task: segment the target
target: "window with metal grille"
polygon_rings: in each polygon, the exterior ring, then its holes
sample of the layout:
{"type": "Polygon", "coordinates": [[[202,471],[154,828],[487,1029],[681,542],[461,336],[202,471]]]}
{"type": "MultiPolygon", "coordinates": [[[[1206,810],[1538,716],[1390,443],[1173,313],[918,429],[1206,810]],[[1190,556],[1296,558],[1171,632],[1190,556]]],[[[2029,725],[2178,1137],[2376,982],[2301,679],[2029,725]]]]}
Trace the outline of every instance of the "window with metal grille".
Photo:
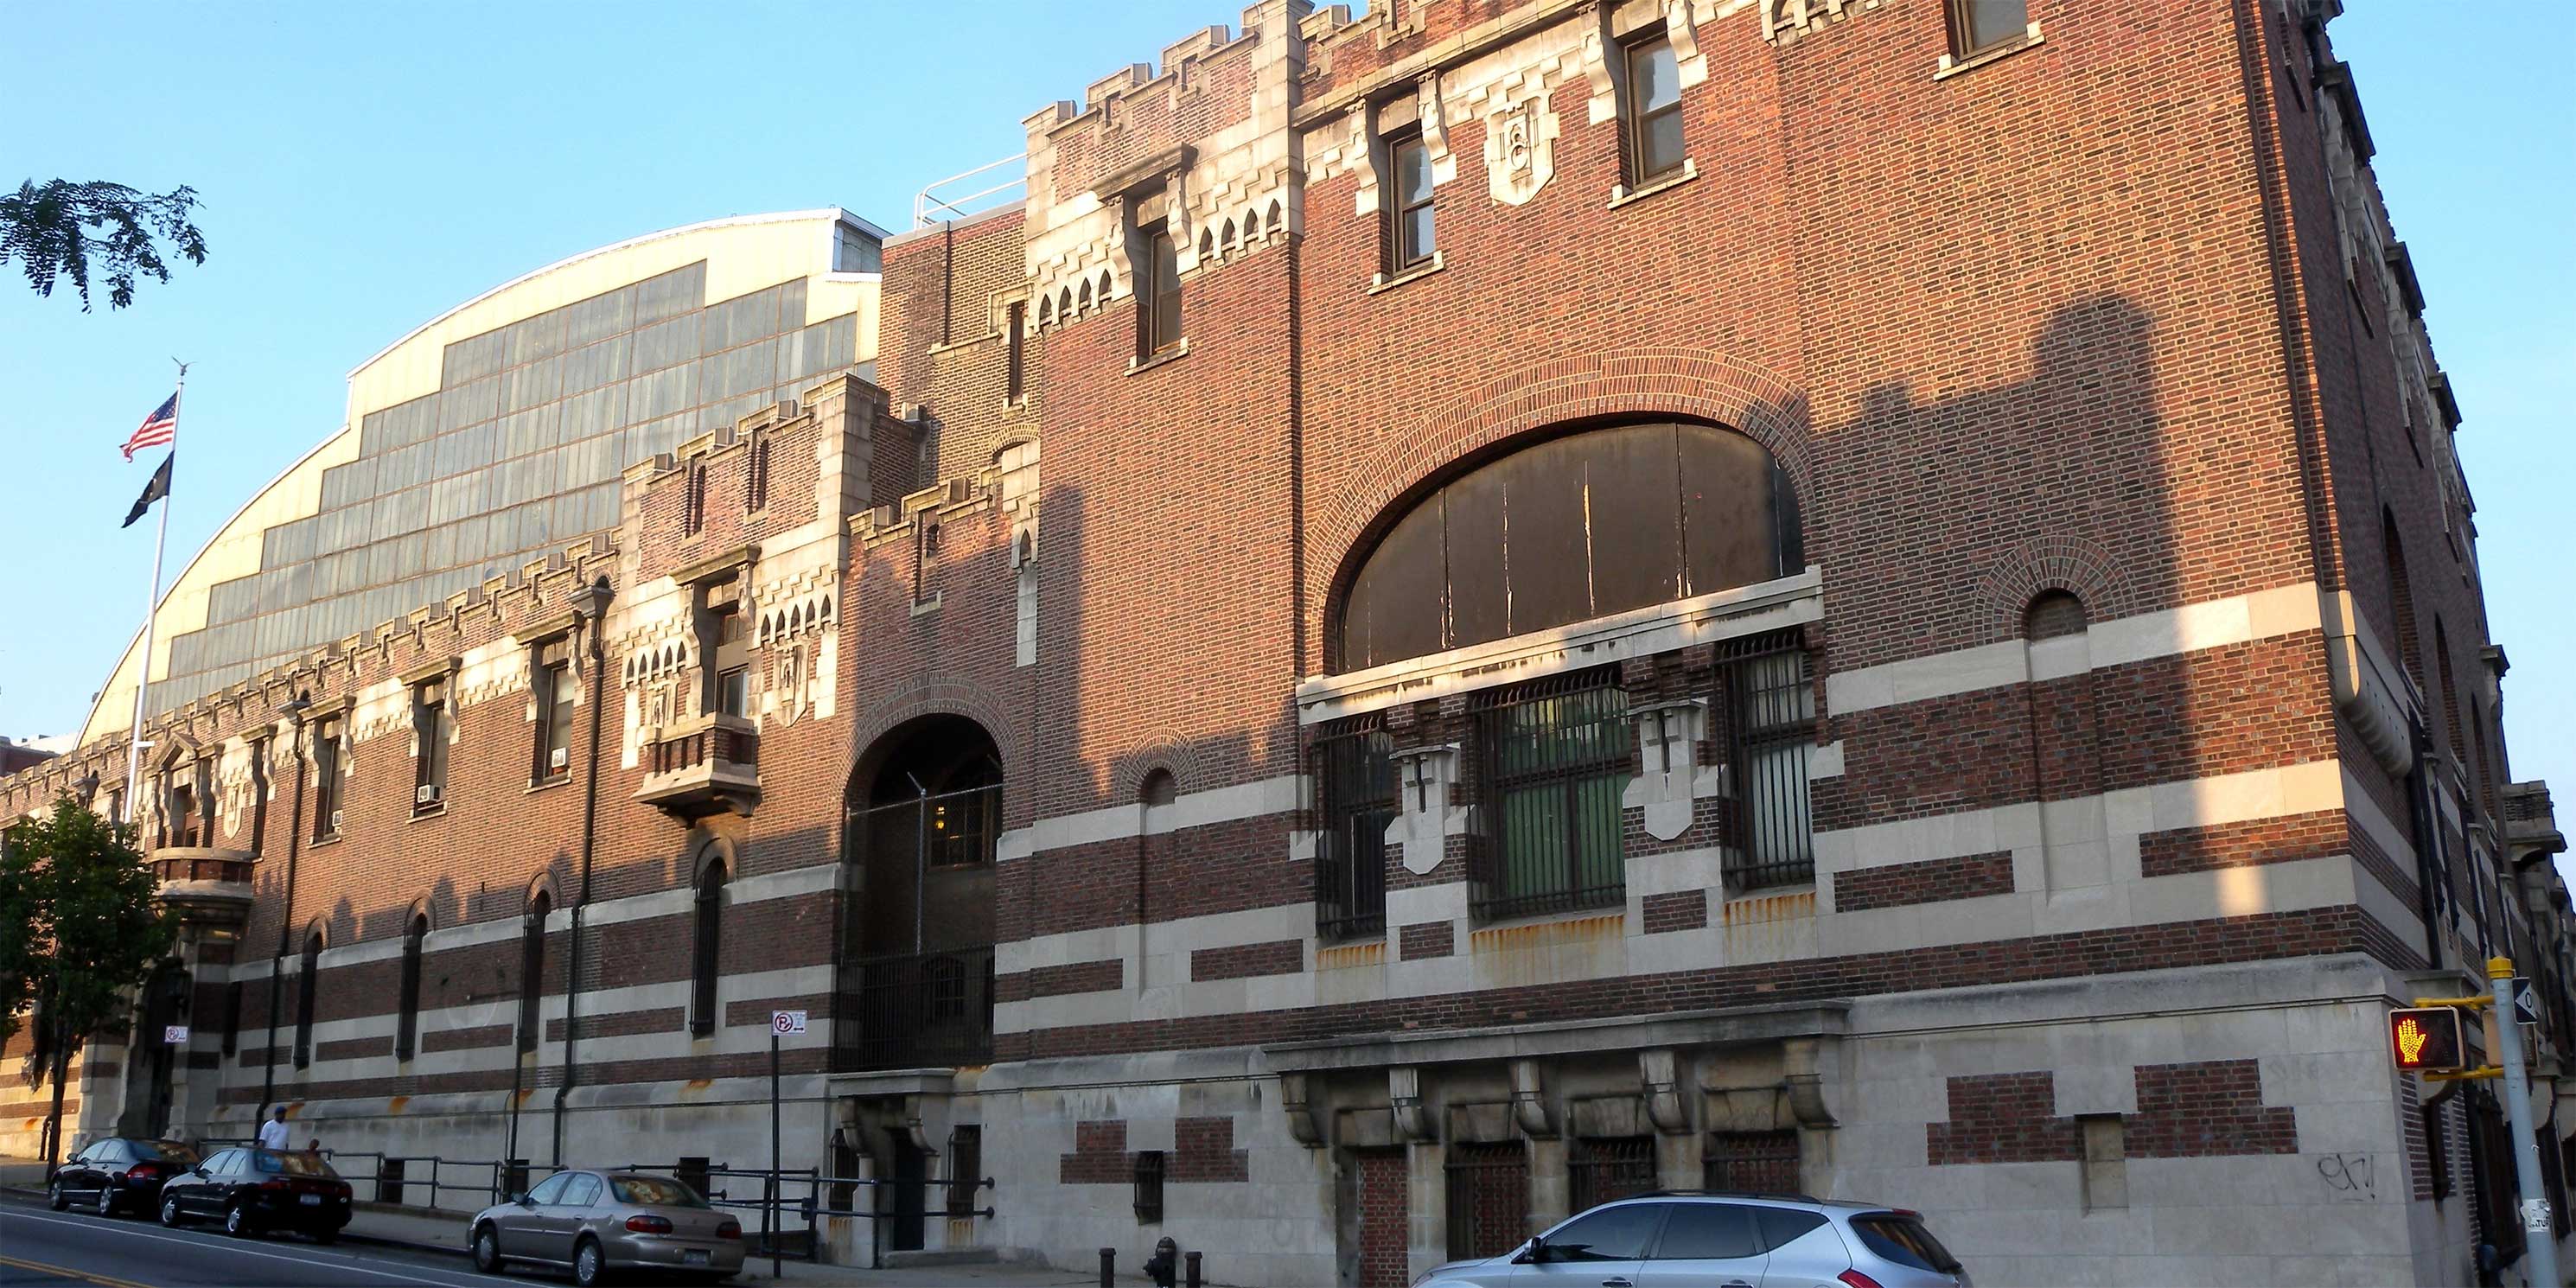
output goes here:
{"type": "Polygon", "coordinates": [[[1658,1189],[1653,1136],[1576,1139],[1568,1161],[1571,1208],[1578,1212],[1606,1202],[1658,1189]]]}
{"type": "Polygon", "coordinates": [[[1518,1141],[1486,1144],[1456,1143],[1447,1148],[1444,1169],[1448,1226],[1448,1256],[1452,1259],[1470,1259],[1496,1256],[1516,1248],[1527,1236],[1529,1201],[1529,1175],[1526,1150],[1518,1141]]]}
{"type": "Polygon", "coordinates": [[[319,930],[309,933],[300,962],[299,986],[292,1063],[299,1069],[308,1067],[312,1061],[319,955],[323,944],[319,930]]]}
{"type": "Polygon", "coordinates": [[[1492,835],[1479,857],[1470,909],[1483,920],[1621,904],[1625,898],[1622,794],[1634,771],[1634,742],[1626,716],[1626,695],[1616,684],[1616,668],[1596,668],[1483,694],[1475,716],[1483,795],[1492,835]]]}
{"type": "Polygon", "coordinates": [[[415,915],[407,928],[402,947],[399,1010],[395,1050],[398,1060],[412,1059],[416,1050],[422,983],[423,954],[428,924],[425,916],[415,915]]]}
{"type": "Polygon", "coordinates": [[[1814,740],[1815,703],[1807,653],[1790,637],[1747,642],[1746,654],[1728,662],[1725,683],[1731,699],[1732,744],[1729,757],[1735,780],[1737,822],[1728,871],[1737,889],[1809,882],[1814,878],[1808,768],[1814,740]]]}
{"type": "Polygon", "coordinates": [[[1384,931],[1385,833],[1400,812],[1400,785],[1392,756],[1393,738],[1384,729],[1382,716],[1371,714],[1332,722],[1320,728],[1310,750],[1318,788],[1319,849],[1317,871],[1317,923],[1319,936],[1331,939],[1377,934],[1384,931]]]}
{"type": "Polygon", "coordinates": [[[981,1177],[981,1158],[980,1125],[965,1124],[952,1127],[947,1158],[949,1176],[945,1208],[951,1217],[965,1217],[973,1215],[977,1208],[976,1199],[981,1177]]]}
{"type": "Polygon", "coordinates": [[[696,1036],[712,1034],[718,1022],[719,955],[726,872],[722,858],[710,858],[702,870],[695,899],[690,1030],[696,1036]]]}
{"type": "Polygon", "coordinates": [[[1148,1224],[1162,1222],[1164,1215],[1165,1152],[1158,1150],[1136,1151],[1133,1162],[1133,1211],[1138,1222],[1148,1224]]]}
{"type": "Polygon", "coordinates": [[[551,908],[550,896],[541,892],[534,899],[523,924],[520,988],[516,1040],[518,1051],[536,1050],[539,1036],[538,1027],[544,965],[545,923],[551,908]]]}
{"type": "Polygon", "coordinates": [[[1705,1188],[1718,1192],[1775,1194],[1799,1193],[1800,1148],[1796,1130],[1749,1132],[1710,1132],[1705,1145],[1703,1167],[1705,1188]]]}
{"type": "Polygon", "coordinates": [[[1676,55],[1668,36],[1660,34],[1626,47],[1628,180],[1632,186],[1641,186],[1679,171],[1685,161],[1681,99],[1676,55]]]}

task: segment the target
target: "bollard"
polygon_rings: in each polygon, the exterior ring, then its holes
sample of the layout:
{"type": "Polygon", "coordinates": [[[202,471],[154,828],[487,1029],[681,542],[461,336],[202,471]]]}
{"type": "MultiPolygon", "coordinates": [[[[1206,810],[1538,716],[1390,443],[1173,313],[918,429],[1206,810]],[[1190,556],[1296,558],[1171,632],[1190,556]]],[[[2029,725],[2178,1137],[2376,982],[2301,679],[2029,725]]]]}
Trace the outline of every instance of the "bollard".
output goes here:
{"type": "Polygon", "coordinates": [[[1114,1247],[1103,1247],[1099,1249],[1100,1263],[1100,1288],[1114,1288],[1115,1264],[1116,1253],[1114,1247]]]}
{"type": "Polygon", "coordinates": [[[1202,1253],[1198,1251],[1191,1251],[1185,1254],[1185,1280],[1186,1288],[1203,1288],[1204,1282],[1202,1270],[1202,1253]]]}

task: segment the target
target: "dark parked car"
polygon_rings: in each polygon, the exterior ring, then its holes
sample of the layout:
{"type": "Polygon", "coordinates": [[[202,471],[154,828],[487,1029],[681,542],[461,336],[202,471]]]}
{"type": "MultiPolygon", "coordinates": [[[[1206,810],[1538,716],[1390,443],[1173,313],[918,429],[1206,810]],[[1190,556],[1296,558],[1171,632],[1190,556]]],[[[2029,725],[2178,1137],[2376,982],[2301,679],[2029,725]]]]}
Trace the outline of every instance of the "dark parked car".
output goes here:
{"type": "Polygon", "coordinates": [[[195,1168],[172,1177],[163,1186],[158,1214],[165,1225],[177,1226],[192,1220],[220,1220],[228,1233],[245,1236],[281,1229],[299,1231],[325,1243],[333,1240],[352,1217],[352,1190],[319,1155],[234,1147],[216,1153],[195,1168]]]}
{"type": "Polygon", "coordinates": [[[107,1217],[121,1210],[152,1212],[165,1181],[197,1164],[198,1156],[191,1147],[177,1142],[111,1138],[87,1145],[59,1168],[50,1187],[51,1206],[58,1211],[79,1203],[107,1217]]]}

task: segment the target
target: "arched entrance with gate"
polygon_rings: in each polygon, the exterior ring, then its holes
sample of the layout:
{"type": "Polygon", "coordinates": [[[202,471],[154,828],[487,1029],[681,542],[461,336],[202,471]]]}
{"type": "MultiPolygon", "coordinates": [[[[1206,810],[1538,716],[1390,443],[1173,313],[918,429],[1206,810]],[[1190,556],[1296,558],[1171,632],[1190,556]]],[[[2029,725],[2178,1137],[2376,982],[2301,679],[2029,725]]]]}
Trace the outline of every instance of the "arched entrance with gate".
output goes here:
{"type": "Polygon", "coordinates": [[[848,792],[843,862],[848,866],[836,1026],[836,1064],[844,1071],[981,1064],[991,1058],[995,848],[1000,833],[1003,773],[995,742],[979,724],[960,716],[934,714],[893,729],[862,759],[848,792]]]}

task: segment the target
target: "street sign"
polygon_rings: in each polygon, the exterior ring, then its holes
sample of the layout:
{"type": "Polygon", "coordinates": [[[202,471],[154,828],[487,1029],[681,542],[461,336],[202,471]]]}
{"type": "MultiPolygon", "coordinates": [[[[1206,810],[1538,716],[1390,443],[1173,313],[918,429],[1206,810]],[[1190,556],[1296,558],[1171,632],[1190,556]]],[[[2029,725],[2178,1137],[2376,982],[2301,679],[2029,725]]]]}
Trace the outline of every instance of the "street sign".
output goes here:
{"type": "Polygon", "coordinates": [[[802,1009],[773,1011],[772,1024],[773,1035],[805,1034],[808,1027],[808,1012],[802,1009]]]}
{"type": "Polygon", "coordinates": [[[2536,989],[2529,978],[2517,976],[2511,980],[2511,990],[2516,1018],[2520,1024],[2535,1025],[2541,1022],[2541,1004],[2536,989]]]}
{"type": "Polygon", "coordinates": [[[2392,1010],[2389,1014],[2393,1056],[2398,1070],[2414,1072],[2442,1072],[2462,1069],[2467,1064],[2459,1009],[2449,1007],[2430,1007],[2392,1010]]]}
{"type": "Polygon", "coordinates": [[[170,1025],[165,1027],[164,1043],[168,1045],[183,1045],[189,1040],[190,1030],[187,1025],[170,1025]]]}

